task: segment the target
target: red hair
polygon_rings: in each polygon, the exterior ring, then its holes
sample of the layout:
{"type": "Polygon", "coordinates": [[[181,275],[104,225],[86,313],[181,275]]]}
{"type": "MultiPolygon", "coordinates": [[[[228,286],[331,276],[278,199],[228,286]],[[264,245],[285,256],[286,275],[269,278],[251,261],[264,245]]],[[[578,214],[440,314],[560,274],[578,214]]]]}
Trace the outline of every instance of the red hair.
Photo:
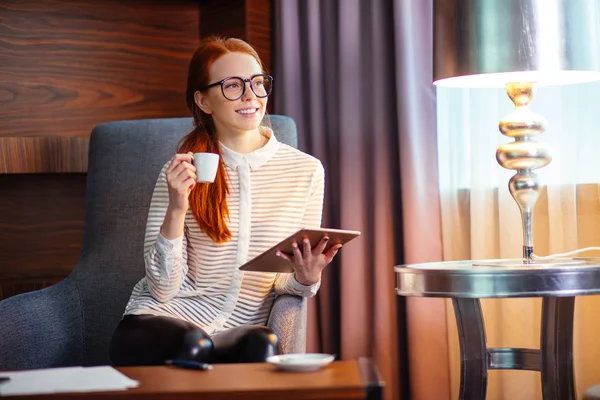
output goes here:
{"type": "MultiPolygon", "coordinates": [[[[199,47],[192,57],[189,68],[186,95],[186,102],[193,116],[195,129],[183,138],[179,149],[180,153],[196,152],[208,152],[220,154],[220,148],[217,135],[211,115],[205,113],[196,105],[194,96],[197,89],[211,83],[209,74],[211,66],[218,58],[230,52],[238,52],[248,54],[254,57],[264,73],[264,68],[256,51],[247,43],[241,39],[231,38],[209,37],[202,40],[199,47]]],[[[214,183],[197,183],[191,191],[189,196],[190,208],[202,231],[216,242],[221,243],[230,239],[232,235],[226,224],[229,214],[226,200],[229,189],[227,185],[227,176],[224,165],[221,159],[214,183]]]]}

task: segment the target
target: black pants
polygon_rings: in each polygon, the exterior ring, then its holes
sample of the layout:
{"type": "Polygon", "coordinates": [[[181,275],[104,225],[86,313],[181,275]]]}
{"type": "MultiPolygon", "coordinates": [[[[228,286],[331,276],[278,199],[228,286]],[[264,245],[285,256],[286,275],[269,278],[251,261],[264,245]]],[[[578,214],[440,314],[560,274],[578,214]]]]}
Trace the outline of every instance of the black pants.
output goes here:
{"type": "Polygon", "coordinates": [[[110,359],[115,366],[163,365],[168,359],[179,359],[211,363],[263,362],[271,355],[279,354],[277,337],[270,329],[264,326],[242,326],[219,333],[211,337],[195,325],[186,321],[170,317],[146,315],[126,315],[120,323],[113,335],[110,345],[110,359]]]}

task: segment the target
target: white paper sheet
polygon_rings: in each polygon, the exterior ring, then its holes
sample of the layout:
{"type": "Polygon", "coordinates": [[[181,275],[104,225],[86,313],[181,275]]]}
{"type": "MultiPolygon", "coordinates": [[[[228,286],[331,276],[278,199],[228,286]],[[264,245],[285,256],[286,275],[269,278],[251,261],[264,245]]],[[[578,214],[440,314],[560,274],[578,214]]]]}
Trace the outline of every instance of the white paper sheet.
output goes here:
{"type": "Polygon", "coordinates": [[[78,392],[109,391],[115,391],[124,390],[138,386],[139,382],[129,378],[110,366],[101,366],[97,367],[77,367],[55,368],[13,372],[0,373],[0,376],[10,377],[10,381],[0,384],[0,396],[78,392]]]}

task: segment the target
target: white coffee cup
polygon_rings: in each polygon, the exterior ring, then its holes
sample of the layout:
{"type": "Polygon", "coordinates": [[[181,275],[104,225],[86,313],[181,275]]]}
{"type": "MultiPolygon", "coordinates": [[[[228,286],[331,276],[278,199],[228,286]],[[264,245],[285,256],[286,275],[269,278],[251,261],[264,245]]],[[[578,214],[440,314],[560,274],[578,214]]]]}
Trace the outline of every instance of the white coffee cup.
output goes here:
{"type": "Polygon", "coordinates": [[[219,162],[219,155],[214,153],[194,153],[193,158],[193,163],[196,169],[197,182],[204,183],[210,183],[214,182],[218,168],[219,162]]]}

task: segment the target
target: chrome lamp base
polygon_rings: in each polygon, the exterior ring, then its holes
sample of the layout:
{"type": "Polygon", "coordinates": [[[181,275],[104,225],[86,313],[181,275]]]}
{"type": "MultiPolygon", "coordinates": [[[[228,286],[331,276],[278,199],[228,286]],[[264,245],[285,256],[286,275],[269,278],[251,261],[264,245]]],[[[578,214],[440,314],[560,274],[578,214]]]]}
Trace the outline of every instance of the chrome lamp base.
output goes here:
{"type": "Polygon", "coordinates": [[[528,264],[539,263],[534,258],[534,250],[532,234],[533,214],[534,206],[539,196],[540,188],[539,177],[532,171],[550,164],[552,158],[551,149],[548,144],[531,139],[544,132],[547,123],[545,118],[532,112],[529,107],[533,91],[533,84],[530,82],[506,83],[506,93],[515,105],[515,110],[510,114],[499,121],[499,129],[503,135],[516,140],[502,145],[497,149],[496,158],[499,164],[504,168],[516,170],[516,174],[511,178],[508,184],[510,193],[518,205],[521,213],[523,229],[523,263],[528,264]]]}

